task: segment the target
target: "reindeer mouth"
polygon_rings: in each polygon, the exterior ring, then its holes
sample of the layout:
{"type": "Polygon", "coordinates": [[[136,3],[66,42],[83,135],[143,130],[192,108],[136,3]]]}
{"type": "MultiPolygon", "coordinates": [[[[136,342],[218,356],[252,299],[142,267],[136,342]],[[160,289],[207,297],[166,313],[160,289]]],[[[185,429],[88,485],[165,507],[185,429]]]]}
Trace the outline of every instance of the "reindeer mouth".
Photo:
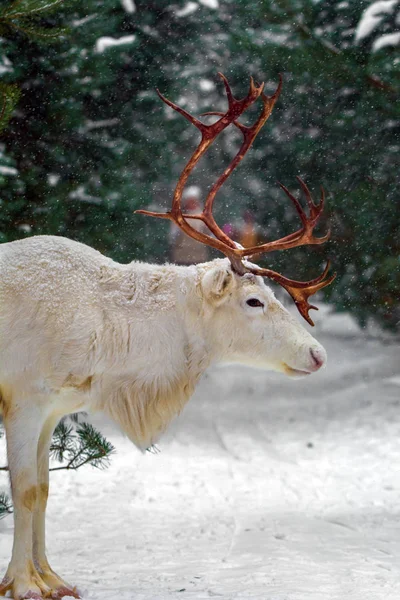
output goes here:
{"type": "Polygon", "coordinates": [[[292,377],[303,377],[311,374],[311,372],[309,371],[296,369],[291,367],[285,363],[283,363],[284,371],[285,374],[292,377]]]}

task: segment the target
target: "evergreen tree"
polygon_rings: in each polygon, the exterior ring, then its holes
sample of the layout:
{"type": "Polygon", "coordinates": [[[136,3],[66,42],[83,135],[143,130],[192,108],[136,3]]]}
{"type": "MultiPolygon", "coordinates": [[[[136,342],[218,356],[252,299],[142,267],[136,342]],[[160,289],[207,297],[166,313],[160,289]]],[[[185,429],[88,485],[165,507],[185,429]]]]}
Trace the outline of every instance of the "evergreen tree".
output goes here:
{"type": "MultiPolygon", "coordinates": [[[[154,204],[168,207],[174,182],[196,142],[199,133],[159,101],[154,88],[195,114],[226,107],[223,89],[214,77],[217,70],[226,73],[237,96],[244,95],[249,75],[267,82],[266,91],[272,93],[281,71],[284,77],[283,93],[269,121],[242,164],[219,194],[215,209],[220,222],[237,218],[246,207],[254,212],[268,240],[298,228],[297,217],[274,182],[278,179],[294,190],[295,175],[302,175],[318,195],[320,182],[329,191],[325,228],[330,220],[332,235],[329,245],[267,256],[265,262],[289,276],[304,279],[317,273],[329,254],[339,278],[324,291],[338,309],[349,310],[363,323],[372,318],[393,329],[399,324],[400,256],[399,184],[400,170],[400,124],[398,51],[400,2],[389,2],[383,11],[371,0],[357,2],[292,0],[250,2],[246,0],[166,3],[162,0],[89,0],[84,3],[56,0],[14,0],[0,7],[0,126],[3,130],[0,148],[0,242],[40,233],[62,234],[88,243],[119,260],[165,260],[166,224],[133,215],[134,209],[154,204]]],[[[90,425],[72,425],[67,420],[58,427],[53,443],[53,457],[62,459],[61,468],[73,469],[89,462],[102,467],[113,449],[90,425]]],[[[205,191],[228,162],[239,142],[238,131],[231,129],[211,149],[194,175],[205,191]]],[[[12,510],[6,496],[0,496],[0,514],[12,510]]]]}
{"type": "MultiPolygon", "coordinates": [[[[135,208],[156,204],[167,207],[174,183],[199,134],[158,100],[154,87],[195,114],[226,106],[222,86],[217,85],[216,70],[226,73],[237,96],[244,94],[250,74],[267,82],[267,91],[273,91],[281,71],[284,76],[284,91],[268,123],[238,171],[219,193],[216,209],[221,222],[238,217],[245,207],[253,210],[267,237],[276,237],[297,227],[296,216],[275,184],[277,178],[294,190],[295,176],[301,174],[318,195],[320,182],[329,191],[327,211],[333,230],[329,247],[295,250],[266,258],[269,265],[297,278],[307,278],[320,269],[326,255],[330,255],[340,276],[325,292],[339,309],[351,310],[362,322],[373,316],[393,328],[398,320],[399,258],[399,224],[396,216],[399,163],[399,108],[396,100],[399,81],[395,46],[399,5],[393,2],[374,28],[360,37],[360,24],[373,3],[299,0],[262,1],[174,2],[134,0],[89,0],[83,4],[63,3],[42,21],[42,28],[69,27],[69,35],[50,45],[16,30],[12,40],[3,41],[2,54],[11,65],[3,76],[6,83],[17,83],[24,93],[4,138],[5,148],[0,159],[1,212],[0,221],[2,241],[39,233],[60,233],[87,243],[119,260],[166,260],[166,224],[133,215],[135,208]]],[[[227,131],[204,159],[193,178],[205,188],[217,177],[239,143],[238,131],[227,131]]]]}
{"type": "MultiPolygon", "coordinates": [[[[397,99],[399,84],[397,49],[400,38],[392,35],[400,14],[399,3],[394,3],[365,41],[356,36],[370,2],[346,3],[329,0],[323,3],[288,0],[277,3],[261,2],[250,6],[244,1],[239,3],[228,24],[235,42],[227,59],[232,59],[232,68],[244,78],[250,66],[246,59],[251,56],[251,70],[258,80],[277,81],[279,71],[284,71],[284,85],[282,95],[268,123],[230,185],[232,197],[244,197],[262,223],[268,239],[288,233],[298,227],[297,215],[273,181],[280,180],[295,191],[295,175],[302,175],[319,194],[318,184],[322,184],[328,192],[327,216],[331,222],[332,238],[326,246],[295,250],[266,257],[268,264],[295,278],[304,279],[321,268],[326,256],[330,256],[339,278],[324,291],[338,309],[349,310],[364,324],[370,317],[393,329],[399,325],[400,263],[399,181],[400,175],[400,107],[397,99]]],[[[321,230],[329,226],[326,218],[321,230]]]]}
{"type": "Polygon", "coordinates": [[[11,186],[4,190],[3,201],[12,213],[2,212],[3,228],[9,240],[26,235],[45,233],[62,234],[90,244],[120,260],[143,256],[150,260],[163,254],[166,242],[158,234],[160,226],[133,215],[136,208],[150,203],[165,193],[174,159],[165,149],[173,136],[179,137],[181,125],[175,123],[166,130],[161,105],[154,88],[159,87],[166,93],[174,80],[175,90],[183,85],[178,81],[178,64],[183,42],[195,38],[193,25],[175,15],[164,2],[136,3],[137,13],[126,12],[126,5],[115,0],[100,3],[93,0],[62,13],[60,22],[71,25],[68,38],[50,46],[36,41],[27,43],[26,37],[17,34],[6,46],[7,58],[15,65],[13,81],[21,82],[23,92],[18,111],[4,137],[8,151],[17,165],[22,189],[16,190],[11,186]]]}
{"type": "MultiPolygon", "coordinates": [[[[64,418],[55,430],[50,453],[53,457],[63,464],[49,470],[72,469],[77,469],[89,463],[95,467],[104,467],[108,465],[109,457],[114,451],[113,447],[90,423],[73,424],[79,422],[74,418],[69,425],[64,418]]],[[[62,0],[16,0],[0,8],[0,33],[4,36],[14,39],[14,35],[28,36],[35,41],[54,40],[67,32],[65,28],[56,27],[51,23],[42,20],[46,16],[62,3],[62,0]]],[[[7,137],[5,130],[18,101],[20,96],[19,85],[0,82],[0,130],[7,137]]],[[[17,171],[2,149],[0,149],[0,184],[5,183],[7,177],[16,175],[17,171]]],[[[5,492],[0,492],[0,518],[12,513],[12,503],[5,492]]],[[[13,72],[10,61],[4,53],[1,57],[3,65],[3,73],[13,72]]],[[[20,184],[16,189],[22,193],[24,187],[20,184]]],[[[7,471],[9,467],[3,466],[0,470],[7,471]]],[[[18,204],[17,211],[23,205],[18,204]]],[[[0,437],[3,435],[0,429],[0,437]]]]}

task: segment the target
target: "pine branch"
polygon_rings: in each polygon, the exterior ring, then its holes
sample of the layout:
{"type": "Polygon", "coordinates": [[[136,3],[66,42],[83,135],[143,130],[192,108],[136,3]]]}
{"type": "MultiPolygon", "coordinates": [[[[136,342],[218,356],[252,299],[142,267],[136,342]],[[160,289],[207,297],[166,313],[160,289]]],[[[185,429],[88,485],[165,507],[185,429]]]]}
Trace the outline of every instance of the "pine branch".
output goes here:
{"type": "Polygon", "coordinates": [[[161,451],[159,447],[157,445],[153,444],[153,445],[147,448],[146,447],[146,451],[152,454],[157,454],[161,453],[161,451]]]}
{"type": "Polygon", "coordinates": [[[74,445],[75,441],[73,435],[73,426],[68,426],[64,418],[58,425],[55,430],[53,436],[52,443],[50,447],[50,456],[54,458],[59,462],[63,461],[66,454],[68,455],[74,452],[74,445]]]}
{"type": "Polygon", "coordinates": [[[12,113],[19,99],[20,95],[20,91],[17,85],[13,84],[0,83],[0,132],[4,130],[8,123],[12,115],[12,113]]]}
{"type": "MultiPolygon", "coordinates": [[[[69,425],[66,419],[63,419],[56,428],[50,449],[50,456],[60,462],[66,462],[67,464],[57,467],[53,467],[48,470],[52,471],[65,470],[76,470],[87,464],[97,468],[106,468],[109,464],[111,455],[116,451],[113,445],[98,431],[90,424],[85,422],[76,426],[69,425]]],[[[9,471],[8,466],[2,466],[0,471],[9,471]]]]}
{"type": "Polygon", "coordinates": [[[4,492],[0,492],[0,519],[13,512],[12,504],[10,498],[4,492]]]}
{"type": "MultiPolygon", "coordinates": [[[[99,464],[94,464],[93,460],[94,461],[105,461],[106,457],[103,451],[101,453],[90,456],[80,462],[76,462],[74,463],[81,454],[82,453],[78,453],[71,462],[64,466],[56,467],[49,469],[51,471],[68,470],[76,470],[86,464],[91,463],[93,466],[101,468],[99,464]]],[[[101,465],[102,467],[105,465],[101,465]]]]}
{"type": "MultiPolygon", "coordinates": [[[[0,27],[3,24],[9,28],[24,34],[34,39],[45,41],[51,41],[59,38],[68,32],[68,28],[62,27],[48,27],[41,25],[43,18],[49,15],[57,8],[67,2],[64,0],[17,0],[10,5],[0,10],[0,27]]],[[[75,0],[66,0],[70,3],[75,0]]]]}
{"type": "Polygon", "coordinates": [[[50,12],[66,1],[64,0],[17,0],[7,8],[0,12],[0,17],[5,20],[35,16],[42,13],[48,13],[50,12]]]}
{"type": "Polygon", "coordinates": [[[68,32],[67,28],[60,27],[58,28],[54,27],[50,28],[37,27],[36,25],[25,25],[23,21],[21,26],[17,21],[13,21],[13,28],[18,31],[30,37],[45,40],[52,40],[60,37],[68,32]]]}
{"type": "MultiPolygon", "coordinates": [[[[297,29],[303,33],[307,38],[311,39],[327,52],[338,56],[343,55],[343,51],[339,49],[328,41],[316,34],[303,22],[302,18],[301,18],[295,22],[297,29]]],[[[396,89],[392,86],[383,81],[377,75],[364,74],[366,81],[371,85],[378,89],[390,92],[396,92],[396,89]]],[[[349,67],[345,66],[343,67],[347,74],[353,78],[354,74],[349,67]]]]}
{"type": "Polygon", "coordinates": [[[108,466],[110,457],[115,450],[112,444],[99,432],[90,423],[82,423],[76,427],[76,432],[70,425],[69,428],[63,420],[57,428],[55,432],[52,445],[50,449],[50,454],[60,462],[67,461],[66,465],[51,468],[50,470],[76,470],[88,463],[97,468],[104,468],[108,466]]]}

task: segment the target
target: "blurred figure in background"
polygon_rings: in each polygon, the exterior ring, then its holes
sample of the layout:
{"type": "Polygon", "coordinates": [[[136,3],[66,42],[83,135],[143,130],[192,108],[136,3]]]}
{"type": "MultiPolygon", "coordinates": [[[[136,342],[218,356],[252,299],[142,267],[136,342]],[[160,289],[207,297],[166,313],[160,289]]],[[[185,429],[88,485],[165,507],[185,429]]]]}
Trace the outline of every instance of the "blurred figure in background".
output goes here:
{"type": "Polygon", "coordinates": [[[247,209],[242,213],[241,218],[232,223],[225,223],[221,229],[232,239],[245,248],[256,246],[258,244],[260,227],[256,224],[254,215],[251,210],[247,209]]]}
{"type": "Polygon", "coordinates": [[[245,248],[256,246],[258,242],[258,228],[255,222],[255,218],[252,212],[248,209],[243,212],[242,219],[239,225],[237,237],[237,241],[245,248]]]}
{"type": "MultiPolygon", "coordinates": [[[[181,265],[189,265],[195,263],[201,263],[209,260],[208,250],[207,246],[189,237],[180,229],[172,223],[169,236],[170,250],[170,258],[171,262],[181,265]]],[[[202,208],[200,200],[201,192],[200,188],[196,186],[190,186],[185,190],[182,200],[182,212],[186,214],[201,214],[202,208]]],[[[202,221],[194,219],[188,219],[188,221],[193,228],[204,233],[210,233],[205,225],[202,221]]]]}

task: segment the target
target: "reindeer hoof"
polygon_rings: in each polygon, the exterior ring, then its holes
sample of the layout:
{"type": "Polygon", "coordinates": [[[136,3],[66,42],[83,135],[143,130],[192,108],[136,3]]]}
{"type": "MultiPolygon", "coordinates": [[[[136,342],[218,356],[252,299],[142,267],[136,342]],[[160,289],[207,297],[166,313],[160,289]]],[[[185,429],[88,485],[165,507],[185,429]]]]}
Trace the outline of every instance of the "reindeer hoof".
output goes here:
{"type": "Polygon", "coordinates": [[[51,596],[51,590],[40,578],[39,574],[37,572],[33,572],[26,576],[5,576],[0,585],[0,595],[5,595],[9,590],[11,593],[11,597],[15,600],[43,600],[51,596]]]}
{"type": "Polygon", "coordinates": [[[12,587],[13,582],[13,578],[6,576],[2,579],[2,580],[0,584],[0,596],[5,596],[8,590],[10,590],[12,587]]]}

